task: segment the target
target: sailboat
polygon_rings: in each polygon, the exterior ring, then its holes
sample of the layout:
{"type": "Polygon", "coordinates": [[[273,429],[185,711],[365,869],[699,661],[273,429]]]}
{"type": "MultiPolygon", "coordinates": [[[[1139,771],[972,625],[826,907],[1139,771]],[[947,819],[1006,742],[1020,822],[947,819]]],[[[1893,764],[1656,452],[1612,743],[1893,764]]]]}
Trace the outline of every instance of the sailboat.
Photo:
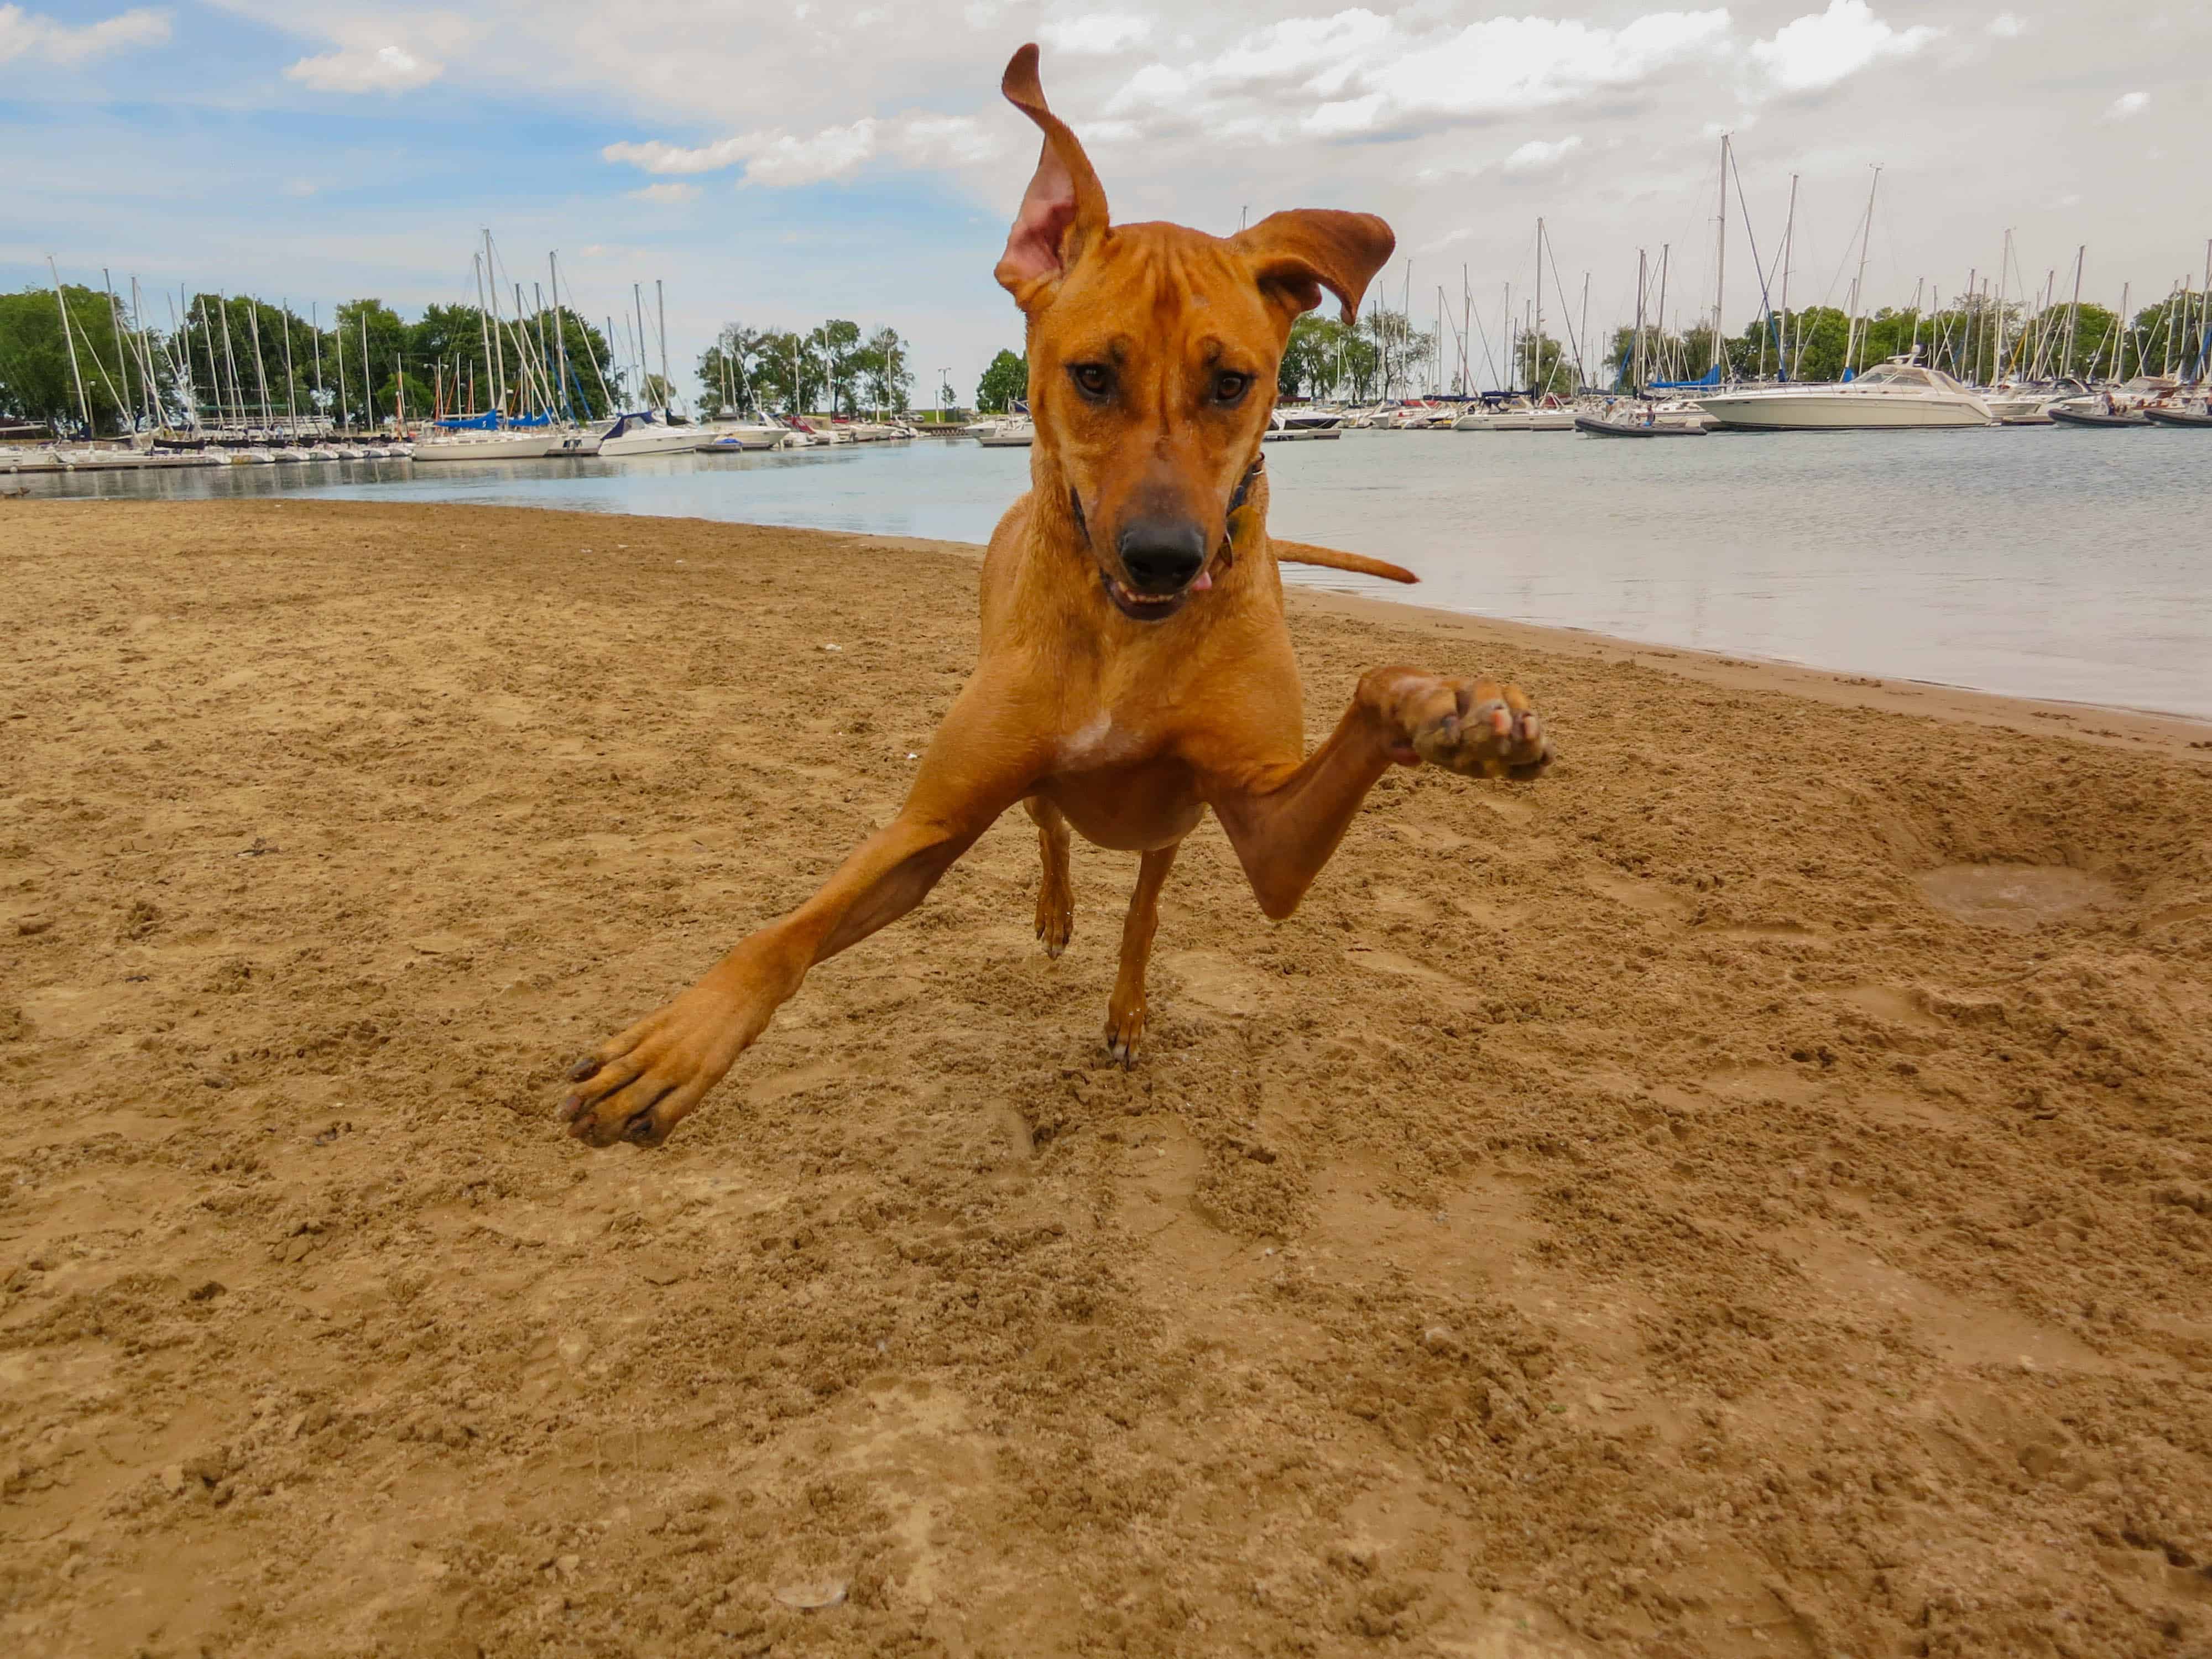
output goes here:
{"type": "MultiPolygon", "coordinates": [[[[669,380],[666,344],[665,291],[656,280],[661,406],[623,414],[600,440],[597,453],[602,459],[619,459],[692,452],[702,443],[701,429],[687,422],[678,424],[666,405],[669,380]]],[[[643,325],[641,288],[632,285],[636,316],[637,365],[641,373],[641,385],[649,385],[643,373],[647,337],[643,325]]]]}

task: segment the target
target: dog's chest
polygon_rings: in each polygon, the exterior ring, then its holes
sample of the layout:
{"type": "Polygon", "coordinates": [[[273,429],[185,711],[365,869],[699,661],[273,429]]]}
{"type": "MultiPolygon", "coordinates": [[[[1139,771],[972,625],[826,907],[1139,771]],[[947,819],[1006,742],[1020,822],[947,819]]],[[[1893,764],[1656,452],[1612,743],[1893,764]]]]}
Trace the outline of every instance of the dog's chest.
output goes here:
{"type": "Polygon", "coordinates": [[[1062,737],[1058,746],[1058,757],[1063,770],[1088,770],[1125,763],[1142,757],[1147,744],[1142,734],[1116,721],[1111,710],[1100,710],[1081,726],[1062,737]]]}

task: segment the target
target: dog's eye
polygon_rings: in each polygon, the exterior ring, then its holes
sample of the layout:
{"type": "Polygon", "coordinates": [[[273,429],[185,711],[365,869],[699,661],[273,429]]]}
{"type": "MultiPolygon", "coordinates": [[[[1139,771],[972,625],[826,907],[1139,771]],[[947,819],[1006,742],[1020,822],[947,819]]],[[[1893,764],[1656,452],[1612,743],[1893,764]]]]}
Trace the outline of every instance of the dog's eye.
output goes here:
{"type": "Polygon", "coordinates": [[[1069,374],[1079,389],[1087,396],[1093,398],[1103,398],[1110,392],[1112,386],[1111,371],[1106,365],[1093,363],[1082,363],[1069,366],[1069,374]]]}
{"type": "Polygon", "coordinates": [[[1214,396],[1217,402],[1225,405],[1233,404],[1240,401],[1251,383],[1251,376],[1235,373],[1224,373],[1217,376],[1214,386],[1214,396]]]}

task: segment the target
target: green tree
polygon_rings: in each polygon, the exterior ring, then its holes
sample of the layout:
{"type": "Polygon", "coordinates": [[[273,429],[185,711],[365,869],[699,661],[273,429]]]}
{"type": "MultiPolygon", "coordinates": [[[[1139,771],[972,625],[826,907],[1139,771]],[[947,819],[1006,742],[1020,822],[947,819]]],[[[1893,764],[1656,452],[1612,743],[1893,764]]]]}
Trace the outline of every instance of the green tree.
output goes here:
{"type": "Polygon", "coordinates": [[[1279,370],[1279,389],[1284,396],[1316,398],[1338,395],[1353,383],[1372,379],[1379,356],[1374,344],[1358,330],[1318,311],[1304,314],[1293,323],[1279,370]]]}
{"type": "Polygon", "coordinates": [[[1376,376],[1381,397],[1407,396],[1424,366],[1432,362],[1435,342],[1433,332],[1418,331],[1405,314],[1378,307],[1362,318],[1358,326],[1376,349],[1378,360],[1376,376]]]}
{"type": "Polygon", "coordinates": [[[1016,401],[1026,401],[1030,393],[1027,360],[1008,349],[1000,350],[988,367],[978,383],[975,404],[980,412],[1006,413],[1016,401]]]}
{"type": "Polygon", "coordinates": [[[896,331],[887,327],[877,330],[854,352],[849,363],[871,407],[877,411],[904,411],[908,405],[908,395],[915,379],[907,364],[907,347],[896,331]]]}
{"type": "Polygon", "coordinates": [[[51,288],[33,288],[0,298],[0,415],[47,424],[52,430],[85,436],[118,433],[144,423],[149,396],[157,422],[173,412],[176,387],[162,343],[137,335],[119,304],[112,307],[106,292],[70,283],[63,289],[70,328],[64,335],[62,308],[51,288]],[[85,433],[84,410],[89,408],[93,431],[85,433]],[[70,346],[75,345],[76,370],[71,373],[70,346]],[[76,388],[80,377],[85,388],[82,404],[76,388]]]}
{"type": "Polygon", "coordinates": [[[854,356],[862,337],[858,325],[849,320],[832,319],[817,326],[808,337],[808,343],[821,364],[833,413],[857,413],[854,356]]]}

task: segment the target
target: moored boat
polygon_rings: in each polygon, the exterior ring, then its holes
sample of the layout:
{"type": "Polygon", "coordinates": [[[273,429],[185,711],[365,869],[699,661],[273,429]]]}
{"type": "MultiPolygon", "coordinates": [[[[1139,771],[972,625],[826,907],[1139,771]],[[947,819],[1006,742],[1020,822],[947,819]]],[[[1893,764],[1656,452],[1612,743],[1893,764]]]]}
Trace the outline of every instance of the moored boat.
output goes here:
{"type": "Polygon", "coordinates": [[[1833,385],[1772,387],[1694,396],[1694,401],[1723,426],[1757,430],[1832,430],[1920,428],[1991,426],[1997,418],[1983,398],[1948,375],[1902,356],[1875,366],[1853,380],[1833,385]]]}

